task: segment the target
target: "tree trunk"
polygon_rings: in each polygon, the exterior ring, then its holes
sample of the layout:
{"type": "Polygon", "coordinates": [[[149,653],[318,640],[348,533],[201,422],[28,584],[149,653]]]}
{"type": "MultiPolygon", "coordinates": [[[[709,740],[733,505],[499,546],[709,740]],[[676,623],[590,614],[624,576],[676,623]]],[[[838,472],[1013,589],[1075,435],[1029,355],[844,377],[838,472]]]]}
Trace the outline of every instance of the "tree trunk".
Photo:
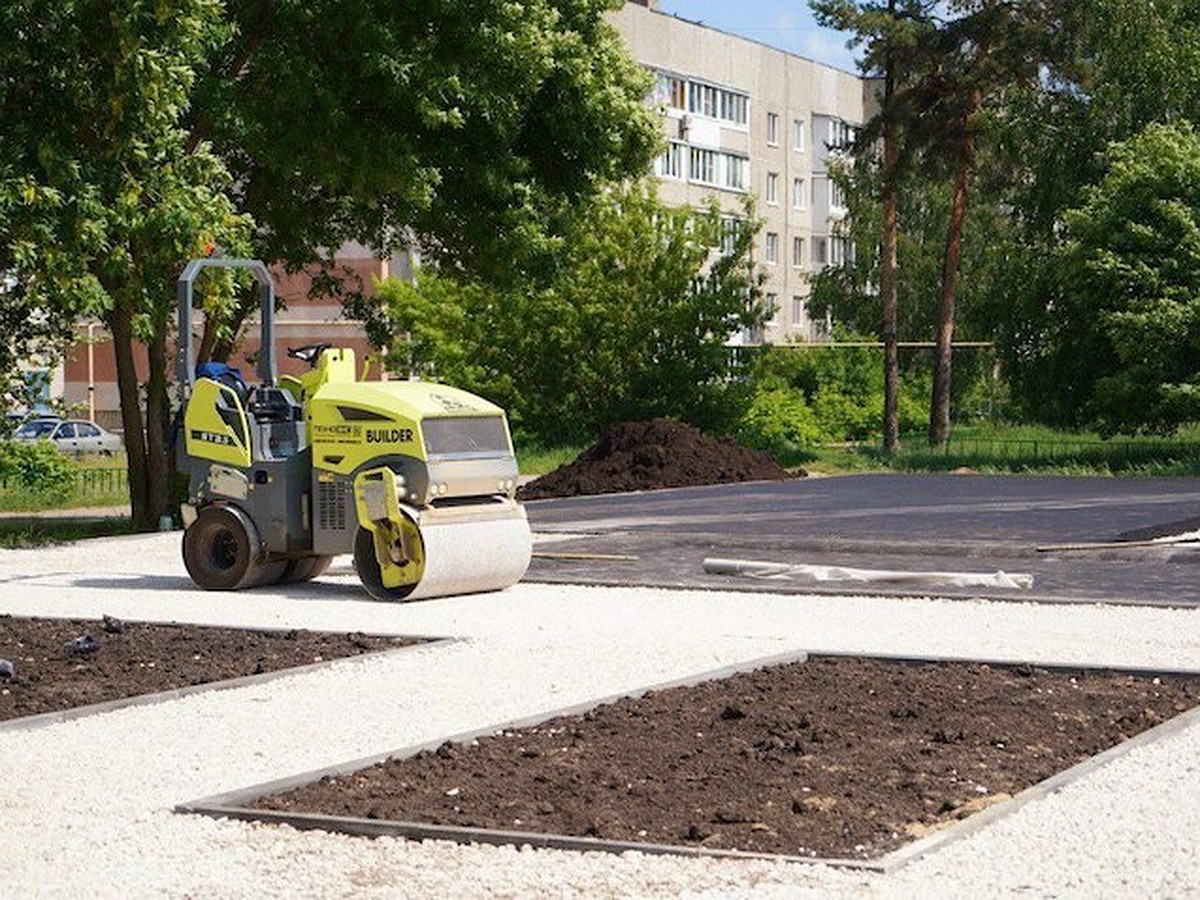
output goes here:
{"type": "Polygon", "coordinates": [[[963,134],[960,150],[959,165],[954,188],[943,264],[939,302],[935,368],[930,413],[928,438],[930,447],[944,447],[948,441],[950,428],[950,401],[955,299],[961,256],[961,241],[968,194],[975,166],[975,139],[969,122],[982,101],[981,93],[976,89],[972,94],[969,109],[963,121],[963,134]]]}
{"type": "MultiPolygon", "coordinates": [[[[884,452],[890,456],[899,450],[899,373],[898,348],[897,247],[897,209],[896,186],[898,159],[895,121],[892,108],[894,89],[894,69],[891,45],[890,35],[886,63],[884,104],[884,166],[882,192],[882,221],[880,282],[882,306],[882,324],[884,348],[884,452]]],[[[889,0],[889,15],[895,17],[895,0],[889,0]]]]}
{"type": "Polygon", "coordinates": [[[128,484],[133,527],[138,530],[153,530],[157,525],[157,515],[152,509],[149,500],[149,479],[139,386],[134,357],[133,310],[118,300],[106,316],[113,343],[124,440],[128,462],[128,484]]]}
{"type": "Polygon", "coordinates": [[[167,338],[168,326],[166,322],[158,322],[149,346],[149,377],[147,383],[146,413],[147,493],[147,520],[156,525],[162,516],[169,514],[170,484],[172,467],[167,448],[170,410],[167,388],[168,355],[167,350],[167,338]]]}

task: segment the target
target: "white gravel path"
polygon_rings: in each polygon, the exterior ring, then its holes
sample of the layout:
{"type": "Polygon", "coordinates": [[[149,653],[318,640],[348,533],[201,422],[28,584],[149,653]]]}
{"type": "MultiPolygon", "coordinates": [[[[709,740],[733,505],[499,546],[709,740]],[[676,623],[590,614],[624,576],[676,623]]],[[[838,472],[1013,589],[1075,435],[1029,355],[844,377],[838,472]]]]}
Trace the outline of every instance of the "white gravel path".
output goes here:
{"type": "Polygon", "coordinates": [[[6,896],[283,896],[492,897],[516,896],[907,897],[931,896],[1200,897],[1200,724],[1118,757],[1077,782],[887,876],[804,865],[543,851],[360,839],[172,814],[173,804],[729,665],[796,650],[957,657],[1200,670],[1200,610],[621,589],[523,584],[501,593],[397,605],[366,602],[344,564],[315,584],[233,594],[197,591],[179,562],[177,534],[95,541],[39,551],[0,551],[0,612],[71,617],[108,613],[129,619],[455,636],[460,642],[353,660],[255,685],[92,716],[33,731],[0,732],[0,891],[6,896]]]}

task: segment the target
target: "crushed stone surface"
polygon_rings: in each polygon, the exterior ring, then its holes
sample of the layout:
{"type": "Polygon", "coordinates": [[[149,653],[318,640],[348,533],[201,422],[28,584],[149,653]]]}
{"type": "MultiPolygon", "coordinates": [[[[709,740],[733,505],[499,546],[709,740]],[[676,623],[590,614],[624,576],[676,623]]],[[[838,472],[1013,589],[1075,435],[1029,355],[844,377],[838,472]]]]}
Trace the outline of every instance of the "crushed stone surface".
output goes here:
{"type": "Polygon", "coordinates": [[[175,804],[723,668],[796,651],[965,658],[1200,671],[1200,610],[714,592],[521,584],[503,592],[396,605],[367,601],[344,558],[315,583],[232,593],[197,591],[182,570],[178,533],[112,539],[27,551],[0,551],[0,613],[89,618],[107,613],[129,620],[457,637],[456,641],[335,663],[258,684],[89,716],[34,730],[0,730],[0,871],[7,896],[429,897],[628,896],[648,897],[1197,896],[1200,883],[1200,724],[1194,719],[1114,758],[1058,790],[887,875],[795,863],[603,854],[359,838],[174,814],[175,804]]]}

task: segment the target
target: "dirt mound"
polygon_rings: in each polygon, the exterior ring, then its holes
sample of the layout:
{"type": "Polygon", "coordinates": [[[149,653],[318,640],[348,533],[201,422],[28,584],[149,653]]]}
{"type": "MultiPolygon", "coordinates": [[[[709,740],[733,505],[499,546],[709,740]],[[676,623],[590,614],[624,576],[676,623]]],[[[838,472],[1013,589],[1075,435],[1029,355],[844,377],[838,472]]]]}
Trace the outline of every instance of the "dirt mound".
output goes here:
{"type": "Polygon", "coordinates": [[[709,437],[693,426],[664,419],[618,424],[609,427],[598,442],[572,462],[521,487],[518,498],[525,500],[750,481],[783,480],[792,477],[765,453],[742,447],[730,440],[709,437]]]}

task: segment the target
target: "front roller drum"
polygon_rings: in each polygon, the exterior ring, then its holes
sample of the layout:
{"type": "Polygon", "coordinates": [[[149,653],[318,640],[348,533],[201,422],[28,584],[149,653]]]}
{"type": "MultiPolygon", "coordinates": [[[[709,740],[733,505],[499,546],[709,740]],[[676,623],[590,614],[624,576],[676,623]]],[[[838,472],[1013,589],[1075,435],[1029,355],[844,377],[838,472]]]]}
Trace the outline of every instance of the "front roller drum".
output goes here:
{"type": "MultiPolygon", "coordinates": [[[[526,573],[532,554],[532,537],[523,509],[513,504],[497,509],[486,509],[477,517],[461,514],[442,516],[424,510],[419,513],[419,523],[403,515],[401,527],[406,529],[403,542],[411,556],[403,565],[403,584],[387,587],[376,552],[381,543],[371,529],[360,527],[355,540],[355,565],[365,589],[374,598],[387,601],[410,600],[501,590],[514,584],[526,573]]],[[[403,557],[401,542],[393,541],[390,560],[394,563],[403,557]]],[[[395,573],[386,580],[395,581],[395,573]]]]}
{"type": "MultiPolygon", "coordinates": [[[[359,530],[354,535],[354,567],[364,588],[377,600],[406,600],[416,587],[425,568],[424,547],[415,559],[405,559],[372,529],[359,526],[359,530]],[[385,553],[393,566],[399,565],[406,580],[391,587],[384,583],[384,566],[379,563],[379,553],[385,553]]],[[[419,542],[422,536],[406,515],[400,527],[411,530],[407,540],[411,551],[413,541],[419,542]]],[[[394,577],[387,581],[395,581],[394,577]]]]}

